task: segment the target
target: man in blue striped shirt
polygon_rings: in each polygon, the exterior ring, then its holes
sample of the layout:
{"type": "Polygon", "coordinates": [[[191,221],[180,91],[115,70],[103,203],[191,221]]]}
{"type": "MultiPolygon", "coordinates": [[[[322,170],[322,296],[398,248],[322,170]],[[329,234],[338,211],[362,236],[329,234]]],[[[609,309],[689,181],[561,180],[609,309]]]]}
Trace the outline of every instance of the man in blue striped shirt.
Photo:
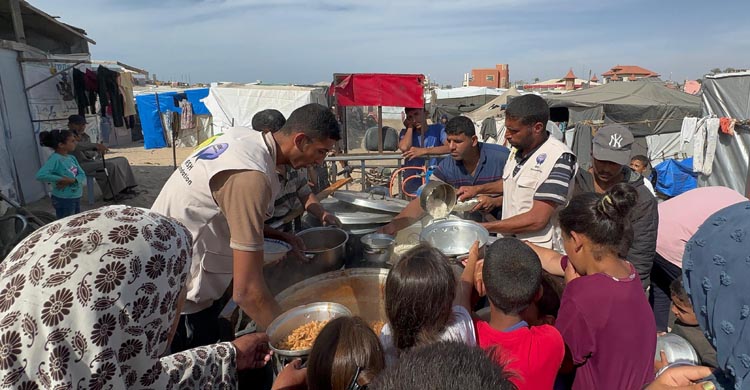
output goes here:
{"type": "MultiPolygon", "coordinates": [[[[468,117],[453,117],[446,125],[447,143],[452,159],[443,159],[434,171],[432,176],[433,180],[440,180],[449,184],[454,187],[481,185],[502,180],[502,174],[509,155],[509,150],[503,146],[478,142],[474,124],[468,117]]],[[[397,216],[388,224],[381,228],[380,232],[392,235],[420,219],[424,214],[417,197],[397,216]]],[[[490,212],[502,205],[502,197],[479,196],[480,204],[474,211],[480,211],[490,212]]],[[[475,213],[469,218],[474,219],[481,219],[480,213],[475,213]]]]}

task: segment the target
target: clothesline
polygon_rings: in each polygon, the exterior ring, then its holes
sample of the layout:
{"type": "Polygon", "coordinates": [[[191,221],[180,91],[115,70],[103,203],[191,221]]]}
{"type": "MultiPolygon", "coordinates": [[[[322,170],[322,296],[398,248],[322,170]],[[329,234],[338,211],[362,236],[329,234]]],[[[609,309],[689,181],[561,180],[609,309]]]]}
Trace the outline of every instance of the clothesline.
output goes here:
{"type": "MultiPolygon", "coordinates": [[[[644,124],[649,125],[653,122],[654,123],[665,121],[671,121],[675,120],[682,121],[684,118],[664,118],[666,119],[650,120],[635,121],[625,122],[613,122],[621,125],[638,124],[644,124]]],[[[572,124],[568,126],[585,125],[602,127],[611,123],[605,123],[599,120],[583,120],[572,124]]]]}

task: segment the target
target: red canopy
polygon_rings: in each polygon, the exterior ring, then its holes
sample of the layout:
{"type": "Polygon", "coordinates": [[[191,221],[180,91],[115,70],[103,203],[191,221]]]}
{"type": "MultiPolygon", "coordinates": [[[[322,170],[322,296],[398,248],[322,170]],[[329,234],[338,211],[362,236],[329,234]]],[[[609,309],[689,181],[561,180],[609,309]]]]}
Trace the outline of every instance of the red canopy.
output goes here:
{"type": "Polygon", "coordinates": [[[418,74],[338,74],[334,75],[334,82],[331,91],[336,98],[338,106],[385,106],[421,108],[424,104],[423,85],[424,75],[418,74]]]}

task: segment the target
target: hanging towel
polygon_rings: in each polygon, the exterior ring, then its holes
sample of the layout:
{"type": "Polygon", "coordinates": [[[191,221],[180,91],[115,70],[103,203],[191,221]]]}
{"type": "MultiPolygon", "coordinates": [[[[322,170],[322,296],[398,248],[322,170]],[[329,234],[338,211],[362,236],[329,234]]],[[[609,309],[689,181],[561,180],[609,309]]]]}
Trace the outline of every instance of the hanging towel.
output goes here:
{"type": "Polygon", "coordinates": [[[195,127],[195,123],[193,115],[193,110],[192,103],[186,100],[180,100],[179,106],[181,110],[180,121],[180,129],[189,129],[195,127]]]}
{"type": "Polygon", "coordinates": [[[696,132],[694,136],[694,155],[693,168],[694,172],[703,174],[707,176],[711,175],[712,171],[712,166],[715,154],[720,124],[720,119],[714,117],[710,118],[702,118],[698,123],[696,132]]]}
{"type": "Polygon", "coordinates": [[[680,133],[680,136],[683,146],[690,143],[696,130],[696,126],[699,118],[691,117],[685,117],[683,120],[680,133]]]}

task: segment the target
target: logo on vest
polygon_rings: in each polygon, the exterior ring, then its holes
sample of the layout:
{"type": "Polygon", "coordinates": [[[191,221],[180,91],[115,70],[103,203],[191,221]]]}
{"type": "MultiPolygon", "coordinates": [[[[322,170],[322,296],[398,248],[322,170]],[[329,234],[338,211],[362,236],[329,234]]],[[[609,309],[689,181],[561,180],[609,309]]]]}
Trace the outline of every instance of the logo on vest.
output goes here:
{"type": "Polygon", "coordinates": [[[536,165],[538,166],[542,164],[546,159],[547,158],[547,154],[546,153],[542,153],[536,157],[536,165]]]}
{"type": "Polygon", "coordinates": [[[216,159],[227,150],[229,145],[226,143],[221,143],[215,144],[210,145],[196,154],[196,160],[214,160],[216,159]]]}
{"type": "Polygon", "coordinates": [[[621,148],[622,146],[623,137],[620,135],[616,133],[615,133],[611,135],[610,139],[609,146],[613,148],[621,148]]]}

